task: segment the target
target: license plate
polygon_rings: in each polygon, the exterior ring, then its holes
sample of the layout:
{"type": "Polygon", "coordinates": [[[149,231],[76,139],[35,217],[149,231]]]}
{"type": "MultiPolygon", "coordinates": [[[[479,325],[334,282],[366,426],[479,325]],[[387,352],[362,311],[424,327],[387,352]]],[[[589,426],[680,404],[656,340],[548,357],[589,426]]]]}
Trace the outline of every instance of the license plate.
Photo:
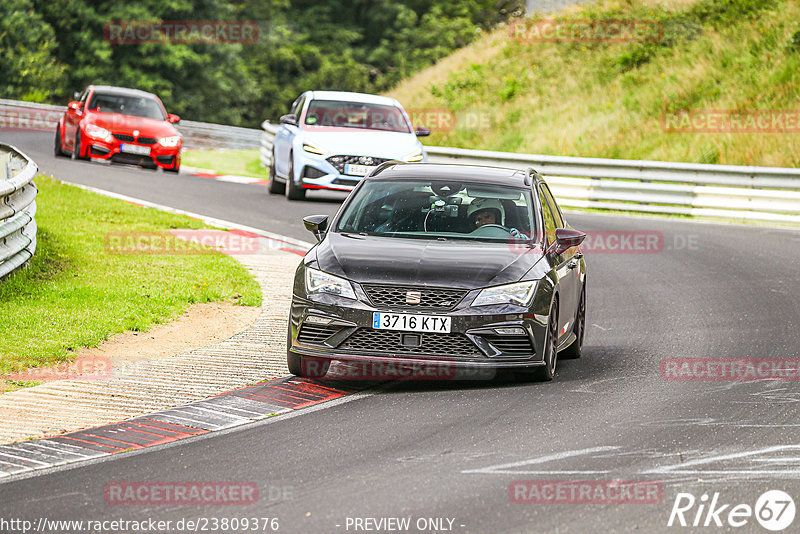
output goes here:
{"type": "Polygon", "coordinates": [[[373,312],[373,329],[379,329],[436,333],[451,333],[451,318],[447,317],[409,314],[401,314],[373,312]]]}
{"type": "Polygon", "coordinates": [[[122,144],[120,149],[122,153],[123,152],[140,155],[150,155],[150,151],[151,151],[150,147],[143,146],[130,144],[122,144]]]}
{"type": "Polygon", "coordinates": [[[365,176],[377,167],[375,166],[364,165],[352,164],[345,164],[345,174],[349,175],[358,176],[365,176]]]}

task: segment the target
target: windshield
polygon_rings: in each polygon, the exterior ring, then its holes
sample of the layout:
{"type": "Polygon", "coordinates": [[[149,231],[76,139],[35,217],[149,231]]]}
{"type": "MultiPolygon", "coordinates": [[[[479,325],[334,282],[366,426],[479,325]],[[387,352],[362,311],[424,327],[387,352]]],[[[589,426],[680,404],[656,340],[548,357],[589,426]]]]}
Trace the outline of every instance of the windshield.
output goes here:
{"type": "Polygon", "coordinates": [[[339,220],[336,231],[357,234],[399,238],[450,239],[507,242],[527,242],[535,230],[530,190],[487,184],[459,183],[451,181],[429,180],[410,180],[384,181],[368,181],[359,189],[339,220]]]}
{"type": "Polygon", "coordinates": [[[94,111],[106,112],[153,119],[162,120],[166,119],[162,108],[157,101],[152,98],[146,97],[112,94],[94,93],[90,101],[88,109],[94,111]]]}
{"type": "Polygon", "coordinates": [[[401,109],[391,106],[353,102],[314,100],[309,105],[304,121],[306,125],[356,128],[406,133],[411,133],[411,128],[401,109]]]}

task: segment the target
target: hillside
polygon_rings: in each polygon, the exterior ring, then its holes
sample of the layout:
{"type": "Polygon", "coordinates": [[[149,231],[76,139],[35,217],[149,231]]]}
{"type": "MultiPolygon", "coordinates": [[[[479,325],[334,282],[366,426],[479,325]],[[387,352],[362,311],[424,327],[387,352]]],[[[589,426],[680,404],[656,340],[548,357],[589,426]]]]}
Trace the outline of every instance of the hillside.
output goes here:
{"type": "Polygon", "coordinates": [[[606,1],[568,9],[556,16],[563,24],[591,21],[628,20],[655,21],[663,31],[653,42],[592,42],[586,39],[570,39],[566,42],[539,42],[528,20],[527,42],[512,39],[509,27],[497,29],[409,79],[389,93],[414,112],[429,111],[425,117],[453,115],[438,122],[446,124],[453,119],[454,128],[440,127],[427,144],[542,154],[797,167],[800,162],[800,20],[800,4],[789,0],[671,0],[664,2],[641,0],[606,1]],[[733,124],[735,132],[726,131],[718,124],[733,124]]]}

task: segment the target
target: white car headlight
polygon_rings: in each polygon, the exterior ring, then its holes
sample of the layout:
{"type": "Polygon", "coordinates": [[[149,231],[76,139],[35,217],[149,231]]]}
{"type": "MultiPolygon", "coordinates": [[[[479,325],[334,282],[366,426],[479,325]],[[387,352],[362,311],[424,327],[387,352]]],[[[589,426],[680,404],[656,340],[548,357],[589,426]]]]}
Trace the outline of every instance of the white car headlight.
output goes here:
{"type": "Polygon", "coordinates": [[[409,162],[418,162],[423,160],[424,159],[424,155],[422,150],[418,150],[404,157],[403,158],[404,161],[409,162]]]}
{"type": "Polygon", "coordinates": [[[356,297],[351,284],[345,279],[311,268],[306,268],[306,290],[308,294],[328,293],[356,300],[356,297]]]}
{"type": "Polygon", "coordinates": [[[103,140],[109,142],[111,141],[111,136],[110,132],[106,129],[96,125],[90,124],[86,126],[85,131],[87,135],[93,138],[103,140]]]}
{"type": "Polygon", "coordinates": [[[161,138],[157,141],[164,147],[174,147],[178,145],[181,140],[181,136],[170,136],[161,138]]]}
{"type": "Polygon", "coordinates": [[[307,142],[303,142],[303,149],[307,152],[320,155],[324,155],[326,152],[325,150],[321,148],[311,144],[307,142]]]}
{"type": "Polygon", "coordinates": [[[525,307],[530,306],[537,287],[538,281],[529,281],[503,285],[487,288],[481,291],[474,301],[472,305],[476,306],[502,304],[513,304],[525,307]]]}

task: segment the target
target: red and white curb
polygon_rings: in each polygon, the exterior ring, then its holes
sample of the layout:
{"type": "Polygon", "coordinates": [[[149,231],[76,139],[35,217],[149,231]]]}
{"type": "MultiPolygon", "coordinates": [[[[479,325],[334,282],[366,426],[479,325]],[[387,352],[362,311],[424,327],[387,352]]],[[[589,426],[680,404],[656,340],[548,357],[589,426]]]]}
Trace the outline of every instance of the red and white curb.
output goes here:
{"type": "Polygon", "coordinates": [[[147,448],[246,424],[330,401],[364,389],[358,386],[325,385],[291,376],[284,378],[262,382],[178,407],[167,409],[126,421],[52,437],[0,446],[0,480],[17,475],[137,449],[147,448]]]}
{"type": "Polygon", "coordinates": [[[212,170],[181,165],[180,174],[186,174],[197,177],[206,178],[227,182],[245,184],[268,185],[268,180],[247,176],[223,174],[218,173],[212,170]]]}

